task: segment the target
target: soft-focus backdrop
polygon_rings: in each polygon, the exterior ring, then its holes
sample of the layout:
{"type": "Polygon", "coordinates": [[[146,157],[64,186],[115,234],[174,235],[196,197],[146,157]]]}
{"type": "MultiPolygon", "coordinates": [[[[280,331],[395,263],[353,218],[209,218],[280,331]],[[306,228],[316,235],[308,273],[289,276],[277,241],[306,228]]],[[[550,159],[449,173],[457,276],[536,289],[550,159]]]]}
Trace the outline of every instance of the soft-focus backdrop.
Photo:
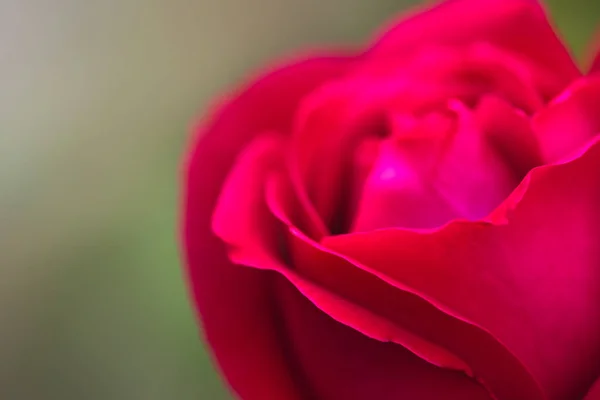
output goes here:
{"type": "MultiPolygon", "coordinates": [[[[4,400],[186,400],[230,398],[205,352],[188,299],[181,270],[176,231],[180,156],[191,124],[216,94],[228,89],[262,64],[301,49],[363,42],[377,26],[415,0],[0,0],[0,398],[4,400]]],[[[600,0],[555,0],[548,3],[558,26],[581,59],[595,24],[600,20],[600,0]]]]}

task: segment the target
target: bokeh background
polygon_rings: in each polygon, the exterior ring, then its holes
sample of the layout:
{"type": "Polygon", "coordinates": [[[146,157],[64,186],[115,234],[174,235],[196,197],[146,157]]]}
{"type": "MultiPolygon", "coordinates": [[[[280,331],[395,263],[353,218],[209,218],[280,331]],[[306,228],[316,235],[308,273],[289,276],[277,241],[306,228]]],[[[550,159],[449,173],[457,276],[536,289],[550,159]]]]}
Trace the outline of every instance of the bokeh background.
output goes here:
{"type": "MultiPolygon", "coordinates": [[[[188,400],[229,398],[201,342],[182,276],[176,231],[180,159],[191,124],[216,94],[229,89],[262,64],[300,49],[363,42],[377,26],[415,1],[397,0],[0,0],[0,400],[188,400]]],[[[559,29],[581,59],[595,25],[600,21],[600,0],[552,0],[547,2],[559,29]]]]}

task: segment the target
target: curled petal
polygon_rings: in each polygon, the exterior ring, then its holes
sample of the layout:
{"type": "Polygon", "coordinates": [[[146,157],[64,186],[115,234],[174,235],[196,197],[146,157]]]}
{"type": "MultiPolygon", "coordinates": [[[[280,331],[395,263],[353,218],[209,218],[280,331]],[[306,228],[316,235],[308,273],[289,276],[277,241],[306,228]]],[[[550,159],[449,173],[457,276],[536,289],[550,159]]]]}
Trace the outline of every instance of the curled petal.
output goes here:
{"type": "Polygon", "coordinates": [[[277,299],[287,311],[283,317],[286,329],[294,345],[293,350],[306,375],[313,385],[316,398],[332,400],[361,400],[368,399],[387,400],[406,399],[437,400],[442,398],[466,400],[491,400],[484,388],[459,372],[438,368],[419,358],[401,346],[374,340],[349,327],[337,322],[313,304],[288,282],[282,278],[279,282],[277,299]]]}
{"type": "MultiPolygon", "coordinates": [[[[279,155],[275,141],[265,137],[257,140],[245,153],[228,179],[221,196],[213,218],[213,230],[229,247],[229,256],[233,262],[262,271],[268,277],[268,271],[274,271],[286,278],[308,299],[331,318],[375,340],[396,343],[433,365],[460,370],[468,374],[474,373],[500,399],[522,400],[541,399],[538,389],[519,363],[503,346],[493,340],[487,333],[444,312],[415,294],[404,290],[385,278],[323,248],[290,225],[285,211],[291,200],[277,196],[292,191],[276,192],[268,190],[278,188],[267,184],[268,192],[264,193],[264,177],[269,175],[270,165],[279,155]],[[466,362],[454,354],[459,349],[466,362]],[[241,205],[237,200],[243,195],[245,200],[241,205]],[[283,241],[287,237],[289,241],[287,245],[283,241]]],[[[293,372],[296,359],[287,360],[293,372]]],[[[310,382],[302,385],[303,390],[309,390],[310,382]]]]}
{"type": "MultiPolygon", "coordinates": [[[[581,398],[600,372],[600,252],[598,246],[600,239],[600,141],[596,139],[567,163],[536,168],[498,211],[504,214],[503,223],[455,221],[439,229],[421,232],[398,229],[388,229],[366,233],[335,236],[323,239],[323,246],[347,255],[446,306],[489,332],[509,349],[533,374],[549,399],[581,398]]],[[[495,215],[491,220],[500,221],[495,215]]]]}
{"type": "Polygon", "coordinates": [[[287,269],[279,269],[293,284],[322,310],[340,322],[353,328],[372,338],[397,343],[432,364],[448,368],[461,370],[476,377],[499,399],[542,399],[537,384],[514,356],[486,332],[462,319],[451,311],[375,270],[319,245],[304,235],[290,224],[288,208],[294,209],[293,198],[289,196],[290,190],[286,190],[284,181],[276,179],[277,175],[268,184],[267,202],[271,211],[288,229],[288,247],[290,251],[290,267],[302,277],[324,289],[328,295],[347,300],[334,307],[315,297],[319,292],[309,293],[303,289],[304,284],[287,269]]]}

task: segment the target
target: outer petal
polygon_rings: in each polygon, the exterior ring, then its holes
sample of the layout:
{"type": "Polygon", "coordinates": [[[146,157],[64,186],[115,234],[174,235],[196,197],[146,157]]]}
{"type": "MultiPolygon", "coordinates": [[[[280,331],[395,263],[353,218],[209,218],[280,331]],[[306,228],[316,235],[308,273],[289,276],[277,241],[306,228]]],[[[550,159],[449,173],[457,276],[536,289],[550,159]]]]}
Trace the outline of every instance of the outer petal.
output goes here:
{"type": "Polygon", "coordinates": [[[418,12],[407,20],[396,22],[373,46],[371,53],[377,56],[390,56],[405,57],[428,45],[462,45],[476,42],[488,42],[503,49],[511,51],[539,66],[541,74],[548,74],[546,83],[547,95],[559,91],[581,74],[569,53],[554,32],[545,15],[543,10],[537,1],[517,0],[456,0],[445,2],[424,12],[418,12]]]}
{"type": "Polygon", "coordinates": [[[536,168],[515,192],[504,210],[506,224],[454,222],[436,231],[420,232],[394,229],[326,238],[323,242],[327,247],[343,253],[438,301],[489,332],[505,345],[526,365],[543,387],[549,399],[581,399],[600,371],[600,245],[600,138],[567,164],[536,168]]]}
{"type": "Polygon", "coordinates": [[[317,398],[329,400],[364,400],[368,399],[387,400],[408,399],[431,400],[447,399],[466,400],[482,400],[490,398],[484,389],[459,372],[438,368],[420,359],[400,346],[371,339],[354,330],[335,321],[312,304],[285,280],[281,279],[278,283],[278,299],[286,310],[285,321],[286,330],[294,344],[293,349],[306,375],[313,385],[317,398]]]}
{"type": "Polygon", "coordinates": [[[422,296],[386,275],[329,250],[309,239],[292,225],[288,216],[293,209],[293,200],[285,196],[290,190],[278,190],[279,196],[274,192],[278,187],[276,180],[269,180],[267,202],[274,215],[288,227],[288,244],[292,266],[277,266],[273,268],[285,276],[318,307],[335,319],[370,337],[399,344],[425,360],[435,365],[465,371],[468,375],[474,376],[501,400],[533,400],[542,398],[540,388],[530,374],[509,351],[486,332],[461,319],[431,299],[422,296]],[[307,287],[309,281],[314,287],[307,287]]]}
{"type": "Polygon", "coordinates": [[[295,375],[286,355],[285,342],[280,333],[279,314],[272,297],[270,274],[233,265],[227,257],[224,244],[212,234],[210,223],[213,210],[224,179],[238,152],[259,132],[266,130],[287,131],[300,98],[315,86],[344,72],[348,64],[348,59],[321,58],[309,60],[275,71],[249,86],[219,111],[212,121],[198,132],[199,137],[185,166],[186,171],[184,199],[183,230],[184,248],[192,294],[204,326],[204,331],[222,371],[235,391],[245,400],[263,400],[268,398],[297,399],[308,396],[302,382],[295,375]]]}
{"type": "MultiPolygon", "coordinates": [[[[367,340],[391,341],[402,345],[429,361],[441,365],[467,369],[452,354],[418,336],[362,305],[351,302],[352,294],[329,291],[322,280],[313,280],[313,275],[307,274],[304,265],[312,258],[324,268],[327,264],[313,258],[319,256],[319,250],[314,247],[303,249],[300,257],[293,257],[299,246],[291,245],[291,250],[280,243],[285,237],[285,226],[278,222],[270,212],[265,201],[263,179],[281,154],[278,148],[279,140],[274,136],[262,136],[254,141],[241,156],[223,188],[213,219],[213,228],[216,234],[228,244],[231,259],[239,264],[238,268],[253,267],[260,270],[267,276],[271,276],[269,271],[276,271],[294,285],[303,296],[332,318],[357,331],[354,335],[363,337],[367,340]],[[244,198],[243,202],[238,201],[240,197],[244,198]],[[292,257],[298,261],[290,262],[292,257]]],[[[329,382],[314,374],[319,367],[313,365],[300,368],[306,361],[305,357],[312,359],[319,354],[303,347],[297,352],[297,346],[305,343],[290,331],[289,327],[281,325],[280,328],[290,340],[285,352],[289,359],[285,367],[298,378],[306,376],[301,399],[326,398],[342,396],[348,393],[348,383],[343,379],[344,371],[332,371],[329,373],[340,377],[329,382]]],[[[391,395],[404,392],[414,392],[429,393],[427,399],[439,390],[446,390],[452,393],[454,398],[486,398],[486,392],[474,382],[453,372],[448,372],[448,378],[439,381],[433,391],[429,387],[415,388],[411,381],[380,377],[381,390],[391,395]]],[[[353,383],[358,395],[364,396],[367,388],[371,387],[374,378],[370,375],[379,365],[357,365],[355,369],[364,370],[365,379],[353,383]]],[[[276,297],[271,297],[272,304],[281,307],[280,322],[296,310],[276,297]]],[[[394,362],[396,371],[412,366],[414,357],[408,357],[408,367],[404,363],[407,356],[403,356],[394,362]]],[[[421,309],[429,313],[432,308],[415,297],[411,296],[421,309]]],[[[431,325],[424,316],[414,321],[431,325]]],[[[354,277],[340,274],[339,278],[345,281],[354,277]]],[[[333,260],[330,255],[330,263],[345,262],[341,259],[333,260]]],[[[328,357],[334,358],[330,363],[335,362],[335,352],[330,352],[328,357]]],[[[445,374],[434,369],[434,376],[445,374]]],[[[293,326],[294,333],[298,333],[298,326],[293,326]]],[[[426,380],[427,376],[421,376],[418,380],[426,380]]],[[[410,308],[414,304],[403,303],[410,308]]],[[[388,286],[387,293],[394,289],[388,286]]],[[[419,376],[426,373],[416,371],[419,376]]],[[[344,355],[337,355],[343,361],[344,355]]],[[[531,396],[521,398],[531,400],[531,396]]],[[[429,330],[433,333],[437,327],[429,330]]]]}

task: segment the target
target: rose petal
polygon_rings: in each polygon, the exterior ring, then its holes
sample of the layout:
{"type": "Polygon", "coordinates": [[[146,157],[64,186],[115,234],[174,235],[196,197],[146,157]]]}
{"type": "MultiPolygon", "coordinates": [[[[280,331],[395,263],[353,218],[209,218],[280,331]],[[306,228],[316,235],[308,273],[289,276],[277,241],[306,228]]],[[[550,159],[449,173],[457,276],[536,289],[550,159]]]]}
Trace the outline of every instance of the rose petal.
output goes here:
{"type": "Polygon", "coordinates": [[[505,162],[491,147],[484,137],[484,133],[479,130],[472,112],[459,102],[451,101],[449,107],[457,114],[457,127],[452,140],[439,162],[436,173],[430,181],[435,190],[442,195],[453,208],[459,210],[464,218],[473,219],[481,218],[488,214],[503,201],[518,184],[505,162]]]}
{"type": "MultiPolygon", "coordinates": [[[[287,278],[307,298],[334,319],[370,337],[399,344],[431,363],[468,372],[471,367],[478,378],[482,379],[499,399],[522,400],[540,399],[535,383],[506,349],[481,330],[447,314],[413,293],[403,290],[370,271],[323,249],[291,226],[286,227],[295,239],[300,239],[286,245],[280,241],[285,238],[285,232],[278,229],[274,216],[279,216],[282,229],[290,222],[282,217],[283,210],[278,207],[294,206],[286,198],[274,198],[267,192],[268,205],[264,201],[265,177],[282,154],[277,136],[265,136],[255,140],[242,155],[223,188],[213,219],[213,228],[216,234],[229,245],[229,256],[234,263],[259,269],[275,271],[287,278]],[[461,351],[461,356],[467,357],[468,366],[445,348],[461,351]],[[245,202],[238,202],[243,197],[245,202]]],[[[298,371],[293,360],[288,360],[287,370],[298,371]]],[[[303,375],[298,372],[292,372],[296,380],[303,375]]],[[[309,384],[303,383],[302,390],[308,390],[309,384]]],[[[291,185],[284,193],[292,194],[291,185]]],[[[248,360],[237,358],[240,364],[248,360]]]]}
{"type": "Polygon", "coordinates": [[[384,57],[392,55],[399,57],[408,57],[417,50],[429,45],[462,45],[477,42],[487,42],[502,49],[510,51],[525,59],[529,60],[540,69],[539,76],[548,75],[543,83],[545,94],[551,96],[559,92],[570,82],[581,74],[568,51],[557,36],[548,21],[541,6],[537,1],[516,0],[457,0],[444,2],[424,12],[417,12],[410,18],[398,21],[375,42],[369,54],[374,56],[384,57]]]}
{"type": "MultiPolygon", "coordinates": [[[[302,279],[285,270],[285,265],[276,268],[304,293],[303,287],[307,284],[301,281],[308,277],[310,282],[318,284],[324,289],[339,287],[336,283],[347,281],[354,282],[363,281],[365,284],[362,290],[355,292],[346,290],[333,296],[341,295],[341,298],[354,300],[356,296],[374,288],[389,293],[391,288],[373,276],[366,276],[366,281],[357,278],[361,272],[350,263],[339,257],[329,257],[316,248],[317,244],[304,235],[293,226],[289,218],[289,209],[294,207],[293,201],[286,194],[290,193],[288,185],[284,186],[281,174],[274,174],[268,181],[266,197],[268,207],[288,231],[287,239],[291,254],[291,268],[301,273],[302,279]],[[321,269],[323,265],[328,265],[327,269],[321,269]]],[[[341,307],[334,309],[313,297],[308,296],[322,309],[339,321],[353,327],[368,336],[383,341],[392,341],[402,345],[421,357],[437,366],[469,371],[469,367],[450,353],[443,349],[428,342],[424,339],[414,335],[399,326],[394,326],[394,321],[386,321],[380,314],[372,313],[359,304],[341,303],[341,307]]],[[[427,308],[426,304],[415,298],[411,298],[419,303],[416,307],[427,308]]]]}
{"type": "MultiPolygon", "coordinates": [[[[291,173],[298,197],[313,219],[321,218],[325,226],[308,232],[311,237],[318,238],[330,232],[342,232],[347,230],[345,218],[350,213],[342,206],[351,202],[345,201],[348,193],[352,191],[358,178],[353,174],[353,156],[360,144],[369,139],[379,137],[385,134],[385,113],[387,108],[398,106],[399,102],[412,109],[435,99],[445,99],[444,88],[439,88],[435,85],[409,81],[403,78],[396,81],[349,78],[332,82],[311,93],[303,102],[296,117],[292,148],[291,173]]],[[[299,228],[304,228],[296,223],[299,228]]]]}
{"type": "Polygon", "coordinates": [[[397,140],[383,143],[379,158],[365,184],[352,231],[367,231],[389,227],[418,228],[431,228],[442,225],[454,218],[480,219],[487,215],[503,201],[518,184],[516,176],[499,154],[494,150],[478,127],[473,113],[455,99],[449,106],[457,123],[448,127],[445,118],[423,118],[414,123],[415,127],[397,127],[397,140]]]}
{"type": "Polygon", "coordinates": [[[229,256],[236,263],[261,269],[277,271],[296,285],[305,295],[336,319],[350,308],[352,317],[343,321],[359,330],[380,340],[399,340],[410,348],[417,346],[428,353],[437,358],[438,365],[451,365],[461,369],[467,368],[444,350],[428,344],[422,339],[414,335],[359,306],[355,306],[334,293],[330,293],[297,273],[286,265],[289,257],[289,250],[281,246],[282,233],[280,228],[287,229],[284,224],[278,224],[273,215],[268,212],[264,198],[265,180],[272,165],[282,155],[279,146],[282,142],[273,136],[263,136],[254,141],[244,153],[227,180],[220,197],[213,218],[213,229],[216,235],[230,246],[229,256]],[[245,201],[240,204],[239,199],[242,195],[245,201]]]}
{"type": "Polygon", "coordinates": [[[461,95],[463,89],[447,85],[410,79],[399,74],[391,79],[380,79],[364,76],[353,76],[327,84],[309,95],[303,102],[296,119],[292,146],[291,173],[299,199],[312,220],[322,220],[325,226],[310,230],[294,220],[298,227],[316,239],[330,232],[334,233],[345,232],[350,228],[348,218],[352,204],[348,199],[362,183],[362,179],[356,176],[353,166],[354,156],[362,143],[371,138],[379,138],[387,134],[386,119],[390,113],[411,113],[433,105],[445,106],[447,99],[461,95]]]}
{"type": "Polygon", "coordinates": [[[358,197],[356,211],[352,216],[353,222],[350,231],[367,231],[387,227],[427,227],[438,226],[461,215],[454,209],[429,184],[428,179],[437,165],[441,154],[446,148],[451,138],[455,124],[455,119],[447,113],[434,113],[421,117],[416,117],[391,111],[389,117],[389,137],[379,142],[378,153],[367,177],[354,195],[358,197]]]}
{"type": "Polygon", "coordinates": [[[507,202],[513,205],[500,208],[506,214],[506,224],[498,225],[486,222],[473,223],[457,221],[435,231],[422,232],[394,229],[330,237],[323,239],[324,246],[349,256],[431,298],[488,331],[516,355],[533,374],[543,387],[549,399],[580,399],[600,372],[600,252],[598,245],[600,238],[600,138],[590,144],[586,151],[566,164],[541,167],[534,170],[507,202]]]}
{"type": "Polygon", "coordinates": [[[304,294],[321,309],[338,321],[378,340],[391,341],[401,345],[420,357],[435,365],[471,372],[491,390],[498,399],[540,399],[541,393],[536,383],[518,361],[502,345],[495,341],[485,332],[463,321],[434,303],[385,276],[363,265],[357,264],[341,255],[327,250],[304,235],[292,225],[288,215],[294,207],[293,200],[281,174],[274,174],[268,182],[267,191],[267,202],[270,209],[279,220],[288,227],[287,244],[294,270],[325,290],[329,297],[338,296],[346,301],[333,304],[324,301],[323,293],[305,291],[306,284],[283,266],[274,267],[287,278],[304,294]]]}
{"type": "MultiPolygon", "coordinates": [[[[230,175],[223,189],[213,219],[213,228],[217,235],[229,245],[229,256],[233,262],[258,269],[277,272],[286,278],[308,299],[332,318],[374,339],[397,343],[432,364],[469,372],[472,365],[476,374],[490,387],[499,399],[522,400],[540,399],[538,389],[527,373],[506,349],[493,340],[487,333],[445,314],[419,297],[394,286],[385,280],[337,255],[327,252],[288,224],[279,207],[291,204],[284,199],[267,196],[269,208],[262,197],[265,188],[263,182],[272,162],[281,155],[274,137],[266,136],[256,140],[245,152],[230,175]],[[458,347],[469,357],[469,366],[443,347],[427,339],[434,338],[445,346],[458,347]],[[286,246],[281,241],[286,232],[278,229],[274,216],[280,216],[281,228],[288,229],[295,241],[286,246]],[[243,196],[245,202],[237,201],[243,196]],[[403,323],[412,329],[405,329],[403,323]]],[[[290,359],[287,366],[296,378],[303,376],[297,369],[294,359],[290,359]]],[[[310,382],[302,385],[303,390],[309,390],[310,382]]],[[[285,193],[292,193],[290,185],[285,193]]]]}
{"type": "Polygon", "coordinates": [[[325,224],[324,228],[309,233],[311,237],[318,238],[329,232],[342,232],[347,230],[342,217],[350,214],[339,206],[346,204],[347,193],[352,191],[356,178],[352,173],[353,156],[360,145],[366,140],[386,135],[386,112],[390,109],[400,109],[412,111],[432,102],[442,102],[457,91],[437,84],[410,80],[404,76],[399,76],[393,80],[380,80],[357,76],[331,82],[318,89],[305,98],[296,116],[292,148],[291,173],[297,194],[309,214],[319,216],[325,224]]]}
{"type": "Polygon", "coordinates": [[[538,139],[541,151],[546,163],[556,162],[569,157],[594,136],[600,132],[600,76],[595,76],[580,79],[570,86],[546,108],[539,113],[533,118],[532,125],[538,139]]]}
{"type": "Polygon", "coordinates": [[[293,351],[303,368],[304,372],[312,384],[317,398],[331,400],[359,400],[370,399],[385,400],[408,399],[430,400],[447,399],[476,400],[490,399],[484,388],[458,372],[441,369],[421,360],[400,346],[371,339],[354,330],[335,321],[312,304],[287,282],[282,279],[278,283],[278,300],[286,310],[284,318],[286,331],[294,344],[293,351]]]}
{"type": "Polygon", "coordinates": [[[222,183],[237,154],[255,134],[267,130],[287,131],[299,98],[325,80],[333,78],[347,70],[349,59],[322,58],[304,61],[268,74],[244,89],[219,111],[210,123],[199,129],[198,136],[185,167],[184,213],[182,217],[182,232],[190,286],[207,339],[224,375],[240,397],[249,400],[263,400],[269,398],[293,399],[310,398],[301,379],[294,374],[294,368],[286,356],[286,341],[280,335],[280,312],[274,306],[271,295],[271,276],[259,271],[232,265],[227,256],[223,244],[211,231],[211,218],[222,183]]]}
{"type": "Polygon", "coordinates": [[[418,228],[439,226],[460,215],[444,198],[426,183],[418,168],[411,164],[397,147],[398,145],[387,142],[383,144],[377,161],[364,185],[363,190],[352,227],[352,232],[367,231],[389,227],[399,227],[418,228]]]}
{"type": "MultiPolygon", "coordinates": [[[[378,118],[371,115],[364,108],[356,106],[356,95],[360,92],[360,88],[367,89],[367,85],[353,85],[351,81],[346,84],[336,82],[325,85],[305,98],[296,117],[290,160],[290,171],[298,198],[302,201],[302,206],[313,219],[322,221],[325,225],[307,232],[311,237],[319,238],[330,232],[341,228],[336,225],[344,224],[341,218],[346,213],[338,207],[343,194],[348,191],[351,178],[352,155],[363,138],[379,134],[378,118]]],[[[299,229],[304,228],[295,221],[299,229]]]]}

